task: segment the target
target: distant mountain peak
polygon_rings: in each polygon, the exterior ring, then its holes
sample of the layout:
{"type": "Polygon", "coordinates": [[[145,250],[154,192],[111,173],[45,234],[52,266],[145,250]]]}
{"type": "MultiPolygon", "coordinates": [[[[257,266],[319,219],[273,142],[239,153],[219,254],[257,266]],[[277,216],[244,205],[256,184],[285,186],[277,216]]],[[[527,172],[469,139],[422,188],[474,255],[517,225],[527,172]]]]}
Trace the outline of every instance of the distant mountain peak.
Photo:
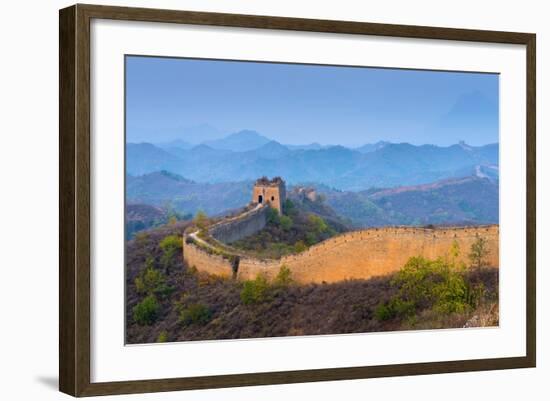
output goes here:
{"type": "Polygon", "coordinates": [[[270,148],[287,149],[288,151],[288,148],[280,143],[274,140],[270,140],[270,141],[260,147],[265,149],[270,148]]]}
{"type": "MultiPolygon", "coordinates": [[[[178,174],[173,173],[166,170],[161,170],[158,174],[168,178],[171,179],[178,181],[190,183],[193,183],[194,181],[187,179],[184,177],[178,174]]],[[[151,175],[157,174],[155,173],[151,173],[151,175]]]]}
{"type": "Polygon", "coordinates": [[[190,149],[193,151],[211,151],[215,149],[203,143],[195,146],[190,149]]]}
{"type": "Polygon", "coordinates": [[[388,145],[392,144],[391,143],[387,141],[383,141],[381,140],[375,143],[367,144],[366,144],[354,149],[362,153],[368,153],[376,151],[381,149],[388,145]]]}
{"type": "Polygon", "coordinates": [[[251,132],[222,139],[223,144],[206,142],[191,149],[168,152],[149,144],[127,144],[126,165],[128,175],[139,175],[153,171],[167,170],[199,182],[219,183],[252,180],[262,175],[283,176],[288,183],[314,182],[345,190],[361,191],[373,187],[389,187],[420,184],[450,177],[457,177],[476,174],[475,166],[481,166],[478,175],[486,175],[498,181],[499,145],[495,144],[480,146],[472,146],[465,143],[450,146],[416,145],[405,143],[384,144],[382,148],[367,153],[341,146],[324,146],[320,149],[296,149],[253,133],[253,137],[261,141],[241,140],[243,136],[249,136],[251,132]],[[497,169],[489,169],[484,166],[495,165],[497,169]]]}
{"type": "Polygon", "coordinates": [[[248,138],[257,137],[264,137],[257,132],[258,131],[248,129],[244,129],[239,131],[238,131],[227,136],[228,137],[250,137],[248,138]]]}
{"type": "Polygon", "coordinates": [[[272,140],[252,151],[250,151],[264,158],[278,158],[286,155],[292,152],[285,146],[276,141],[272,140]]]}
{"type": "Polygon", "coordinates": [[[327,147],[317,142],[314,142],[309,144],[303,145],[295,145],[287,144],[283,146],[286,146],[288,149],[293,150],[318,150],[327,147]]]}
{"type": "Polygon", "coordinates": [[[259,148],[269,142],[270,139],[261,135],[257,132],[252,130],[241,130],[220,139],[202,142],[207,145],[215,149],[227,150],[239,152],[247,151],[259,148]]]}
{"type": "Polygon", "coordinates": [[[463,149],[469,151],[473,150],[473,148],[464,141],[462,139],[460,142],[459,140],[458,146],[459,146],[463,149]]]}

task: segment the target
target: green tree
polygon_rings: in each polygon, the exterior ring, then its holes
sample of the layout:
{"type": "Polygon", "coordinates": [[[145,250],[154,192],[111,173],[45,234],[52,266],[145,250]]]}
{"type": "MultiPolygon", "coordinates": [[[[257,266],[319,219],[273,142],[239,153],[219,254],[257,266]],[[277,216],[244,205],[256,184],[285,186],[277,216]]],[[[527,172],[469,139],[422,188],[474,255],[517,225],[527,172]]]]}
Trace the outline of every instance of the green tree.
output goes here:
{"type": "Polygon", "coordinates": [[[297,253],[303,252],[304,251],[308,249],[308,248],[304,241],[302,240],[300,240],[296,242],[294,246],[294,251],[297,253]]]}
{"type": "Polygon", "coordinates": [[[263,302],[268,299],[269,284],[266,277],[260,274],[253,280],[248,280],[243,283],[243,287],[240,294],[241,301],[245,304],[254,304],[263,302]]]}
{"type": "Polygon", "coordinates": [[[286,266],[282,265],[276,277],[275,278],[275,283],[278,285],[283,286],[287,286],[293,283],[292,274],[291,270],[286,266]]]}
{"type": "Polygon", "coordinates": [[[179,322],[186,326],[193,324],[204,325],[210,321],[212,316],[212,311],[205,305],[198,303],[184,308],[180,311],[179,322]]]}
{"type": "Polygon", "coordinates": [[[317,243],[318,242],[318,238],[316,234],[313,232],[309,232],[308,230],[305,235],[305,241],[308,246],[311,246],[317,243]]]}
{"type": "Polygon", "coordinates": [[[289,217],[284,215],[280,217],[280,225],[281,227],[284,231],[288,231],[292,228],[293,224],[293,220],[289,217]]]}
{"type": "Polygon", "coordinates": [[[175,289],[167,285],[166,277],[163,272],[155,267],[153,257],[148,257],[144,267],[134,281],[137,293],[149,295],[159,295],[163,297],[168,295],[175,289]]]}
{"type": "Polygon", "coordinates": [[[288,215],[294,214],[295,210],[296,212],[294,203],[290,199],[286,199],[283,204],[283,212],[288,215]]]}
{"type": "MultiPolygon", "coordinates": [[[[391,282],[399,291],[388,302],[382,303],[375,309],[375,317],[379,320],[387,320],[395,317],[404,318],[414,318],[418,310],[431,309],[439,313],[446,315],[454,313],[464,313],[476,307],[484,292],[484,288],[480,285],[474,285],[467,282],[464,275],[464,265],[441,258],[434,260],[430,260],[420,256],[410,258],[402,269],[397,272],[391,282]]],[[[458,256],[456,246],[452,246],[449,253],[451,257],[458,256]]]]}
{"type": "Polygon", "coordinates": [[[266,220],[268,224],[279,225],[280,225],[280,217],[279,213],[276,209],[269,207],[266,214],[266,220]]]}
{"type": "Polygon", "coordinates": [[[175,235],[169,235],[162,239],[159,245],[163,253],[161,257],[161,262],[164,268],[166,273],[169,273],[170,268],[173,264],[174,260],[174,256],[180,253],[182,249],[182,237],[175,235]]]}
{"type": "Polygon", "coordinates": [[[469,258],[471,262],[472,266],[479,268],[485,265],[486,261],[485,259],[489,253],[488,246],[488,241],[482,237],[478,237],[475,241],[471,246],[470,251],[469,258]]]}
{"type": "Polygon", "coordinates": [[[196,214],[194,220],[195,225],[201,230],[205,230],[207,228],[209,221],[207,214],[202,210],[198,210],[196,214]]]}
{"type": "Polygon", "coordinates": [[[315,233],[320,234],[328,231],[329,228],[327,224],[322,217],[319,216],[314,214],[310,214],[308,217],[308,222],[311,228],[315,233]]]}
{"type": "Polygon", "coordinates": [[[459,244],[457,240],[454,240],[451,246],[449,253],[451,260],[454,261],[459,257],[460,253],[460,248],[459,244]]]}
{"type": "Polygon", "coordinates": [[[140,325],[150,325],[154,323],[157,319],[160,306],[155,296],[151,294],[146,297],[139,303],[133,308],[133,317],[134,321],[140,325]]]}
{"type": "MultiPolygon", "coordinates": [[[[163,202],[162,209],[165,211],[166,219],[169,225],[173,225],[178,221],[184,219],[184,216],[180,213],[178,212],[174,206],[173,202],[169,201],[163,202]]],[[[163,174],[170,176],[172,176],[172,174],[168,172],[164,172],[163,174]]],[[[162,221],[157,223],[162,224],[162,221]]]]}
{"type": "Polygon", "coordinates": [[[148,257],[145,262],[145,266],[138,276],[134,280],[137,292],[143,294],[152,294],[156,292],[161,286],[165,284],[165,278],[161,271],[155,268],[154,264],[154,260],[152,257],[148,257]]]}
{"type": "Polygon", "coordinates": [[[378,305],[375,309],[374,313],[376,320],[383,321],[395,318],[396,317],[409,318],[415,315],[416,311],[414,302],[410,301],[404,300],[398,297],[394,297],[387,303],[382,303],[378,305]]]}
{"type": "Polygon", "coordinates": [[[163,343],[168,341],[168,332],[165,330],[164,330],[159,333],[159,334],[156,341],[158,343],[163,343]]]}

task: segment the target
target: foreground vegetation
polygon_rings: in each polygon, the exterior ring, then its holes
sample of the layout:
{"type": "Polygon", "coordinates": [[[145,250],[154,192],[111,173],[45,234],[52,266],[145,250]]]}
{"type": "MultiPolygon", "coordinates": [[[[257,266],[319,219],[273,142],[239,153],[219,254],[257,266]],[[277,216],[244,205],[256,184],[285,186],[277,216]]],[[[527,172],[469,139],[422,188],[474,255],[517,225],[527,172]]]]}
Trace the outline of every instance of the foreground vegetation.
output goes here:
{"type": "Polygon", "coordinates": [[[498,269],[486,267],[484,261],[485,249],[481,237],[471,250],[450,249],[447,257],[436,260],[430,260],[419,257],[412,258],[397,274],[366,280],[353,280],[330,284],[297,285],[292,279],[292,270],[282,266],[275,280],[269,281],[262,275],[253,280],[241,282],[200,273],[183,263],[181,255],[181,234],[191,222],[179,222],[139,233],[134,240],[127,242],[127,343],[134,343],[304,335],[350,333],[498,325],[498,269]],[[467,252],[471,262],[467,265],[456,262],[461,252],[467,252]]]}

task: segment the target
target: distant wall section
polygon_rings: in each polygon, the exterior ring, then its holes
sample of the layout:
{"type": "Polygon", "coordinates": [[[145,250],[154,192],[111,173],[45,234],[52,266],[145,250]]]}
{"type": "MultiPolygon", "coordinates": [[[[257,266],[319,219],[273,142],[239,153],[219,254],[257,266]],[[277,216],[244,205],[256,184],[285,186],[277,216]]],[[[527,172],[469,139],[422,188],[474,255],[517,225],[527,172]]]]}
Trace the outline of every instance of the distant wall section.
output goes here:
{"type": "Polygon", "coordinates": [[[257,207],[236,217],[232,218],[226,219],[212,226],[208,230],[210,235],[217,240],[224,243],[231,243],[261,231],[266,226],[267,218],[268,206],[262,205],[258,205],[257,207]]]}

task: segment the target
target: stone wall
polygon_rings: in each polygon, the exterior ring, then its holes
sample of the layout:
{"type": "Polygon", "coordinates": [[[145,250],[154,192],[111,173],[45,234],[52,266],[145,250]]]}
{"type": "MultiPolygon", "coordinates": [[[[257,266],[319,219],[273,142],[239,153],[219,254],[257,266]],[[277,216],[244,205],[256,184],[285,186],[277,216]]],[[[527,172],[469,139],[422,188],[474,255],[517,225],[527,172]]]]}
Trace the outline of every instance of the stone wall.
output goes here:
{"type": "MultiPolygon", "coordinates": [[[[410,227],[401,227],[370,229],[346,233],[322,242],[299,254],[287,256],[279,260],[264,260],[241,256],[238,265],[237,278],[243,280],[255,278],[259,274],[264,274],[270,278],[274,278],[283,264],[289,268],[295,281],[301,283],[335,282],[347,279],[368,279],[372,277],[384,275],[397,271],[413,256],[422,256],[432,259],[447,256],[454,241],[458,243],[460,250],[459,259],[467,263],[471,245],[477,238],[482,237],[487,240],[489,253],[486,259],[489,266],[499,267],[499,226],[491,226],[426,229],[410,227]]],[[[200,270],[211,272],[219,275],[232,276],[233,272],[231,263],[218,256],[210,254],[194,245],[191,254],[187,254],[189,246],[184,244],[184,256],[188,264],[196,266],[200,270]]]]}
{"type": "Polygon", "coordinates": [[[499,226],[480,227],[426,229],[405,227],[372,229],[348,233],[332,238],[312,247],[300,254],[283,257],[279,263],[291,269],[293,278],[298,282],[333,282],[349,279],[366,279],[391,273],[399,270],[411,256],[422,256],[432,259],[447,256],[454,241],[458,243],[460,250],[459,260],[469,264],[468,256],[471,246],[478,237],[484,237],[488,242],[488,255],[486,259],[488,266],[499,267],[499,226]]]}
{"type": "Polygon", "coordinates": [[[224,219],[224,220],[210,227],[208,231],[211,236],[217,240],[224,243],[231,243],[256,233],[264,228],[267,222],[267,217],[268,207],[266,206],[261,207],[251,210],[233,218],[224,219]]]}
{"type": "Polygon", "coordinates": [[[262,260],[249,257],[241,257],[238,265],[237,278],[240,280],[250,280],[256,278],[258,274],[262,274],[269,279],[273,279],[278,273],[282,264],[282,260],[268,259],[262,260]]]}
{"type": "Polygon", "coordinates": [[[233,272],[232,263],[228,260],[219,255],[211,254],[193,243],[188,243],[184,237],[183,244],[183,257],[189,267],[196,267],[199,271],[203,271],[213,275],[225,277],[233,277],[233,272]]]}

